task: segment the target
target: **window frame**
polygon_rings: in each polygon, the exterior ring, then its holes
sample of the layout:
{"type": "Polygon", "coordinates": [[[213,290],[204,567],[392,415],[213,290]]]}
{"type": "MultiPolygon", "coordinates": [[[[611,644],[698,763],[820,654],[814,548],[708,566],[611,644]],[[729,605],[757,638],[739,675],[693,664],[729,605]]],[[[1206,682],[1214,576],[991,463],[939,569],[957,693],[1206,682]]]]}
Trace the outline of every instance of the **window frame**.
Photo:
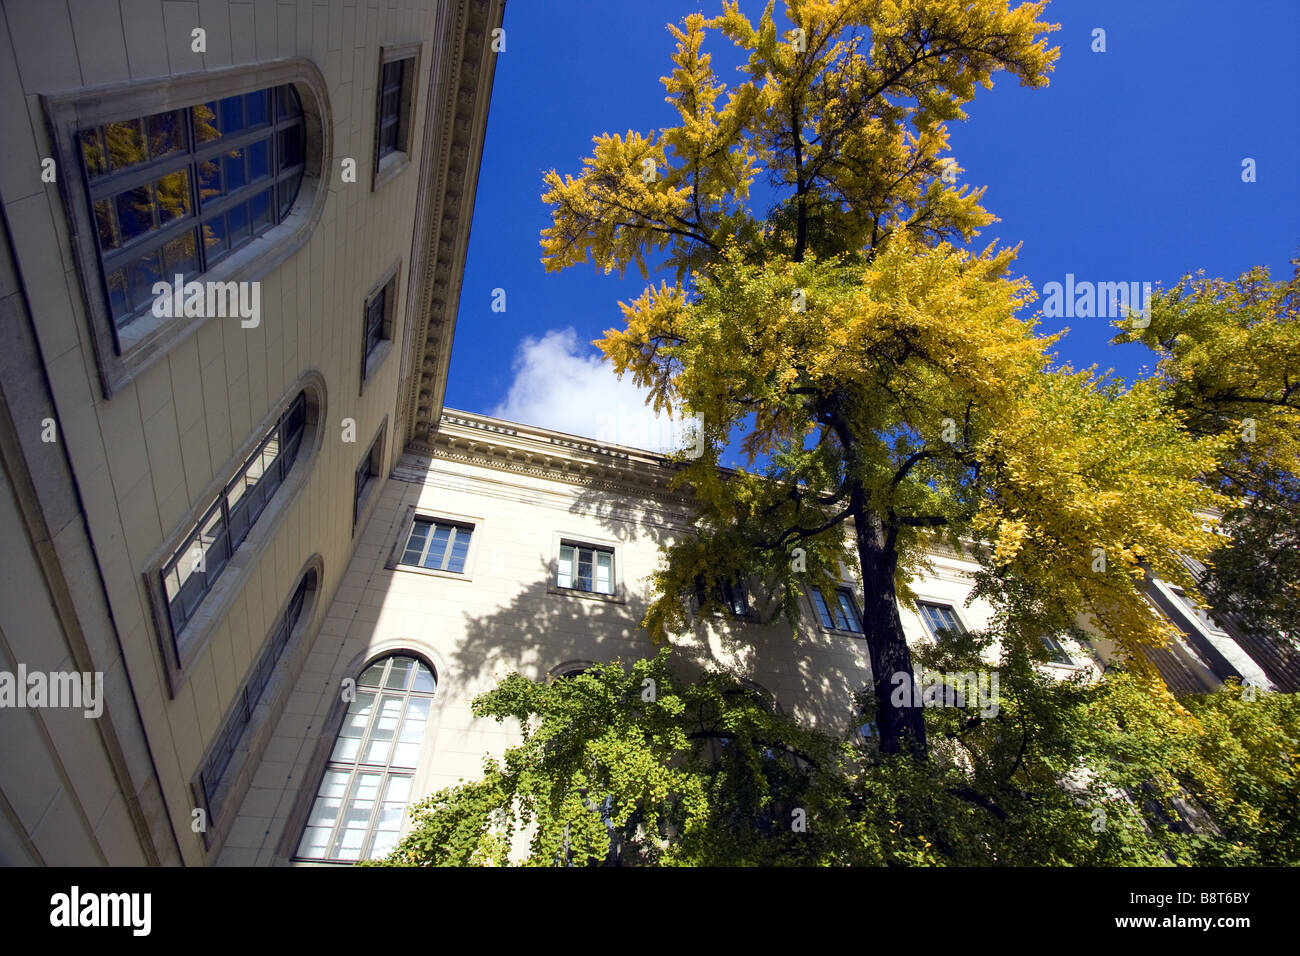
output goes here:
{"type": "MultiPolygon", "coordinates": [[[[375,689],[372,710],[358,740],[356,756],[351,760],[334,760],[334,754],[352,709],[351,702],[340,710],[339,720],[331,722],[334,732],[323,740],[329,745],[319,770],[307,779],[315,780],[315,785],[307,795],[305,813],[292,832],[296,835],[289,856],[295,862],[317,865],[351,865],[374,858],[365,851],[371,847],[378,833],[376,826],[390,779],[400,777],[409,780],[403,811],[415,801],[422,774],[424,758],[430,739],[430,725],[435,723],[439,693],[443,683],[439,670],[422,655],[400,648],[379,653],[352,674],[358,694],[362,692],[361,677],[373,667],[383,664],[375,689]],[[379,773],[380,783],[363,839],[362,853],[355,858],[329,859],[328,853],[340,840],[346,829],[340,826],[349,802],[363,773],[379,773]],[[324,857],[306,856],[302,854],[303,842],[311,825],[311,818],[327,776],[330,772],[347,772],[348,778],[324,857]],[[387,758],[382,764],[365,762],[366,744],[383,713],[381,705],[384,695],[402,694],[402,704],[387,758]],[[395,765],[400,731],[410,710],[411,701],[417,698],[429,701],[424,727],[413,765],[395,765]],[[394,660],[399,658],[410,660],[416,665],[407,680],[409,686],[398,692],[385,686],[394,660]],[[414,689],[414,671],[421,667],[431,672],[434,687],[430,692],[414,689]]],[[[403,820],[397,831],[397,842],[409,822],[404,811],[403,820]]]]}
{"type": "Polygon", "coordinates": [[[392,352],[396,330],[396,306],[400,292],[400,282],[401,264],[400,260],[391,265],[363,299],[360,369],[360,394],[364,394],[367,385],[392,352]],[[384,299],[383,309],[378,324],[378,334],[374,347],[370,346],[371,313],[372,305],[382,295],[384,299]]]}
{"type": "Polygon", "coordinates": [[[170,637],[176,646],[177,657],[181,656],[187,628],[195,618],[198,609],[215,588],[230,561],[249,536],[292,470],[302,449],[302,440],[307,434],[307,397],[305,388],[299,392],[258,442],[253,451],[222,486],[215,499],[203,511],[203,516],[182,538],[181,544],[163,564],[158,573],[167,608],[170,637]],[[203,571],[195,570],[192,555],[202,544],[190,547],[197,537],[201,543],[205,528],[212,528],[219,515],[221,529],[215,541],[222,545],[221,561],[214,571],[208,567],[204,550],[203,571]],[[185,595],[185,587],[201,573],[205,586],[198,592],[192,609],[183,609],[184,619],[178,623],[175,603],[185,595]],[[268,472],[266,452],[274,440],[277,450],[270,462],[277,473],[274,483],[268,487],[264,481],[268,472]],[[254,464],[261,465],[261,472],[251,490],[246,483],[254,464]],[[233,530],[232,516],[241,504],[245,509],[239,513],[244,523],[238,532],[233,530]],[[168,576],[177,573],[177,593],[175,598],[168,596],[168,576]],[[185,582],[181,583],[178,569],[188,561],[192,566],[185,582]],[[243,487],[235,505],[231,506],[231,495],[236,486],[243,487]],[[257,498],[256,513],[249,514],[257,498]],[[300,417],[295,427],[292,419],[300,417]],[[285,451],[290,447],[292,457],[285,451]]]}
{"type": "MultiPolygon", "coordinates": [[[[553,532],[548,563],[548,593],[616,603],[626,603],[626,593],[624,585],[624,552],[620,542],[581,534],[553,532]],[[609,553],[611,557],[611,593],[589,591],[559,584],[560,549],[565,546],[609,553]]],[[[595,564],[593,555],[593,581],[595,564]]]]}
{"type": "Polygon", "coordinates": [[[279,398],[253,432],[218,471],[174,530],[149,557],[140,578],[153,619],[154,631],[165,670],[170,696],[174,698],[244,587],[249,574],[263,560],[282,522],[295,504],[318,460],[328,408],[324,376],[313,370],[303,375],[279,398]],[[227,557],[221,572],[185,623],[182,640],[174,639],[169,603],[161,580],[164,567],[191,538],[198,521],[209,514],[219,498],[264,441],[271,428],[277,424],[301,391],[306,394],[304,428],[295,461],[283,474],[238,547],[227,557]]]}
{"type": "Polygon", "coordinates": [[[1058,635],[1044,633],[1040,635],[1040,639],[1047,651],[1048,655],[1047,664],[1054,666],[1076,668],[1081,665],[1075,660],[1058,635]]]}
{"type": "MultiPolygon", "coordinates": [[[[713,612],[713,616],[724,616],[730,619],[745,621],[757,619],[747,580],[733,580],[719,583],[714,590],[713,596],[723,607],[713,612]],[[737,611],[735,602],[729,592],[735,592],[737,589],[740,593],[743,610],[737,611]]],[[[697,578],[694,591],[695,609],[699,614],[705,596],[702,581],[697,578]]]]}
{"type": "Polygon", "coordinates": [[[386,565],[387,569],[464,581],[472,581],[484,523],[483,518],[427,509],[410,504],[407,509],[386,565]],[[416,522],[421,520],[467,528],[471,531],[469,547],[462,572],[458,572],[405,564],[403,559],[416,522]]]}
{"type": "Polygon", "coordinates": [[[276,616],[273,626],[247,671],[232,703],[223,718],[219,730],[206,750],[193,779],[194,792],[207,812],[209,831],[216,822],[229,822],[235,816],[225,811],[238,806],[232,798],[238,799],[241,788],[236,785],[247,753],[254,748],[243,745],[256,735],[274,694],[276,670],[281,661],[292,659],[288,651],[309,629],[316,610],[320,576],[315,567],[309,565],[299,576],[294,589],[276,616]],[[213,765],[220,757],[223,743],[227,751],[224,763],[215,770],[213,765]],[[257,672],[264,667],[267,671],[259,684],[257,672]]]}
{"type": "Polygon", "coordinates": [[[110,399],[209,319],[207,315],[159,319],[146,313],[135,330],[128,346],[120,350],[101,266],[95,216],[82,166],[78,132],[97,126],[154,115],[288,84],[293,86],[301,103],[304,136],[302,181],[292,206],[278,223],[194,278],[204,282],[252,282],[260,280],[294,254],[307,240],[323,212],[328,193],[322,182],[325,159],[332,155],[333,121],[326,83],[318,67],[308,59],[294,56],[256,67],[240,66],[174,77],[111,84],[39,97],[61,174],[56,181],[65,214],[84,323],[89,332],[103,396],[110,399]]]}
{"type": "Polygon", "coordinates": [[[374,139],[371,153],[372,167],[372,193],[400,174],[412,163],[415,141],[422,44],[418,41],[404,44],[381,46],[376,74],[373,121],[374,139]],[[392,150],[381,153],[384,121],[384,75],[387,67],[396,62],[407,62],[402,71],[402,81],[398,93],[397,126],[396,143],[392,150]]]}
{"type": "MultiPolygon", "coordinates": [[[[99,265],[99,290],[108,301],[116,352],[120,355],[148,336],[151,330],[173,320],[150,315],[151,295],[144,305],[125,312],[123,322],[113,312],[109,275],[121,270],[129,279],[129,270],[144,255],[164,255],[172,242],[189,237],[193,241],[192,268],[184,272],[185,281],[201,279],[249,243],[279,226],[295,204],[306,168],[306,124],[301,98],[291,83],[203,103],[129,119],[139,124],[158,115],[181,118],[173,133],[177,146],[165,157],[147,159],[124,170],[107,170],[92,179],[85,161],[88,134],[95,134],[103,161],[108,152],[103,123],[77,131],[81,180],[99,225],[99,203],[106,203],[110,222],[120,231],[120,198],[138,189],[150,190],[151,227],[135,239],[122,239],[116,248],[104,249],[97,230],[95,244],[99,265]],[[212,102],[224,114],[226,100],[237,99],[242,113],[246,97],[264,93],[267,120],[206,141],[200,141],[197,111],[212,102]],[[187,213],[164,222],[152,197],[153,186],[178,173],[185,173],[187,213]],[[246,160],[253,146],[265,142],[267,170],[262,179],[249,180],[245,171],[243,184],[231,187],[226,182],[228,153],[242,149],[246,160]],[[215,162],[222,193],[212,202],[202,199],[203,166],[215,162]],[[269,224],[259,229],[247,204],[269,191],[269,224]],[[209,252],[207,243],[200,238],[216,220],[223,223],[225,249],[209,252]],[[297,162],[283,166],[285,135],[296,130],[303,154],[297,162]],[[245,207],[247,236],[234,238],[225,217],[239,207],[245,207]],[[280,91],[289,90],[288,113],[280,91]]],[[[156,279],[172,284],[176,267],[164,265],[156,279]]]]}
{"type": "Polygon", "coordinates": [[[353,469],[354,486],[353,491],[353,512],[352,535],[355,536],[377,500],[376,491],[385,479],[386,443],[388,416],[385,414],[377,431],[368,446],[365,454],[353,469]],[[364,468],[367,472],[367,478],[363,484],[359,479],[364,468]]]}
{"type": "Polygon", "coordinates": [[[939,599],[926,599],[918,598],[916,601],[917,615],[920,619],[924,630],[932,642],[937,642],[940,638],[922,609],[923,607],[946,608],[951,614],[957,626],[956,630],[963,635],[971,633],[969,629],[958,613],[956,605],[939,599]]]}
{"type": "Polygon", "coordinates": [[[865,638],[861,603],[852,584],[840,583],[834,588],[837,599],[836,611],[843,612],[842,597],[847,596],[857,624],[857,630],[842,628],[834,625],[836,619],[829,606],[826,607],[827,616],[831,619],[832,625],[827,625],[823,619],[818,600],[824,601],[820,591],[813,586],[808,589],[808,600],[813,613],[813,617],[821,631],[832,634],[846,635],[858,638],[865,638]]]}

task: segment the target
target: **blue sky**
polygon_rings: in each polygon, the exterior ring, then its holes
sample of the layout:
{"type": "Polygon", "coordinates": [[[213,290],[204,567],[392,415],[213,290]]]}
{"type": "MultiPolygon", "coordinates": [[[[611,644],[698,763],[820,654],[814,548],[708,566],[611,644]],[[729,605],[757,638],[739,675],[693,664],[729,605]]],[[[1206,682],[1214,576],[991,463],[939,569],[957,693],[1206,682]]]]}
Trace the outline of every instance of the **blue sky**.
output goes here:
{"type": "MultiPolygon", "coordinates": [[[[1062,26],[1049,40],[1062,51],[1048,88],[1029,91],[1003,73],[967,107],[968,122],[951,126],[951,146],[965,182],[988,187],[983,204],[999,218],[975,242],[1023,243],[1016,267],[1039,290],[1071,273],[1080,281],[1172,283],[1189,270],[1230,278],[1258,263],[1283,278],[1300,246],[1300,4],[1288,0],[1141,0],[1055,0],[1043,17],[1062,26]],[[1255,159],[1257,182],[1242,183],[1242,160],[1255,159]],[[1106,53],[1092,53],[1093,29],[1105,29],[1106,53]]],[[[617,383],[589,342],[621,319],[616,302],[637,296],[645,285],[634,268],[623,281],[586,265],[549,275],[540,263],[539,233],[550,221],[541,199],[543,172],[577,173],[596,133],[661,128],[675,118],[658,78],[669,71],[674,41],[663,26],[697,9],[713,15],[721,1],[509,0],[505,19],[506,51],[499,53],[446,397],[446,405],[643,447],[673,446],[682,432],[643,418],[631,383],[617,383]],[[505,312],[492,311],[494,289],[505,289],[505,312]]],[[[1107,318],[1043,319],[1044,331],[1071,328],[1057,354],[1077,367],[1095,364],[1132,377],[1151,357],[1141,346],[1110,347],[1107,318]]],[[[732,81],[735,56],[725,38],[712,34],[707,42],[723,80],[732,81]]],[[[743,1],[742,8],[755,20],[763,4],[743,1]]]]}

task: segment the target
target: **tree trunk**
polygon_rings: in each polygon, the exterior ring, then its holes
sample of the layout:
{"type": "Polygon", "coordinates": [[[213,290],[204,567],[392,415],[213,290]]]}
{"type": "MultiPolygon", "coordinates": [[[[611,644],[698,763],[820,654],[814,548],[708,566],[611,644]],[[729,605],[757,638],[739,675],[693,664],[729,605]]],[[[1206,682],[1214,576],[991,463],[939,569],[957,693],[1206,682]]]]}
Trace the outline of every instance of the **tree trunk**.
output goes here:
{"type": "Polygon", "coordinates": [[[923,715],[915,688],[912,661],[899,616],[894,581],[898,553],[888,546],[880,517],[866,508],[859,489],[853,493],[851,513],[854,523],[863,584],[863,629],[869,652],[881,748],[884,753],[910,752],[919,757],[926,757],[927,746],[923,715]],[[893,701],[895,687],[907,687],[899,706],[893,701]],[[905,683],[894,675],[905,675],[905,683]]]}

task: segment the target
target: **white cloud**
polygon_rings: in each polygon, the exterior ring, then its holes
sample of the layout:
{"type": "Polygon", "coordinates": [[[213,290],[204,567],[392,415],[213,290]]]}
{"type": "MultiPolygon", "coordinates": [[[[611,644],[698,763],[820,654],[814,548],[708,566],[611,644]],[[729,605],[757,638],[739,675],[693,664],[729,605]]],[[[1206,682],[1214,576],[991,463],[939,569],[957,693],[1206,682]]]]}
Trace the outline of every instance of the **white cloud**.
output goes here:
{"type": "Polygon", "coordinates": [[[645,404],[646,391],[635,387],[630,374],[619,380],[597,351],[579,340],[573,327],[547,331],[541,338],[525,337],[518,347],[513,363],[514,378],[504,401],[489,413],[494,417],[552,429],[596,440],[656,451],[672,451],[692,444],[691,423],[656,415],[645,404]]]}

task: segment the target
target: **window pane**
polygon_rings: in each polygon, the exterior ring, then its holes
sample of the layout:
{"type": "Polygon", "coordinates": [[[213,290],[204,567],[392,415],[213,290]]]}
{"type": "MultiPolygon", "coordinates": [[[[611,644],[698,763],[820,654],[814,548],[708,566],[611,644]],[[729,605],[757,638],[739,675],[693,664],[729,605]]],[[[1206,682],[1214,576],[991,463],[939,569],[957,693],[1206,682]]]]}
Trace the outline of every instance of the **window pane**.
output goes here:
{"type": "Polygon", "coordinates": [[[221,135],[219,123],[217,119],[217,103],[209,102],[194,107],[193,112],[196,138],[200,144],[218,139],[221,135]]]}
{"type": "Polygon", "coordinates": [[[441,569],[448,541],[450,537],[450,527],[443,525],[435,525],[432,538],[424,564],[425,568],[441,569]]]}
{"type": "Polygon", "coordinates": [[[558,565],[557,586],[562,587],[572,587],[574,547],[563,544],[560,549],[560,555],[558,565]]]}
{"type": "Polygon", "coordinates": [[[220,164],[214,159],[201,161],[198,165],[198,178],[200,205],[205,209],[224,195],[225,191],[222,185],[220,164]]]}
{"type": "Polygon", "coordinates": [[[358,692],[355,700],[349,705],[349,709],[330,758],[332,762],[350,762],[355,760],[359,752],[361,739],[370,720],[376,695],[371,692],[358,692]]]}
{"type": "Polygon", "coordinates": [[[103,127],[107,148],[110,171],[119,171],[144,162],[147,158],[147,153],[141,119],[132,119],[108,124],[103,127]]]}
{"type": "Polygon", "coordinates": [[[232,249],[236,248],[251,239],[251,229],[247,203],[239,203],[227,212],[227,221],[230,233],[230,243],[232,249]]]}
{"type": "MultiPolygon", "coordinates": [[[[361,762],[369,764],[386,764],[391,754],[393,742],[396,736],[403,705],[403,697],[385,694],[382,698],[379,713],[370,732],[367,746],[361,762]]],[[[405,683],[406,675],[404,671],[400,678],[405,683]]],[[[391,686],[391,673],[388,685],[391,686]]]]}
{"type": "Polygon", "coordinates": [[[422,663],[417,662],[416,671],[416,676],[411,689],[416,692],[425,692],[432,693],[436,688],[436,680],[432,671],[422,663]]]}
{"type": "Polygon", "coordinates": [[[463,573],[467,557],[471,536],[469,529],[463,528],[456,528],[450,555],[447,564],[447,570],[457,573],[463,573]]]}
{"type": "Polygon", "coordinates": [[[302,110],[296,94],[291,85],[283,85],[274,89],[277,107],[277,115],[279,119],[300,115],[302,110]]]}
{"type": "Polygon", "coordinates": [[[164,225],[173,220],[190,215],[190,169],[178,169],[177,172],[167,174],[153,183],[153,193],[156,197],[159,211],[159,222],[164,225]]]}
{"type": "Polygon", "coordinates": [[[233,96],[222,99],[219,106],[220,128],[222,135],[228,135],[240,131],[244,128],[243,113],[243,96],[233,96]]]}
{"type": "Polygon", "coordinates": [[[222,163],[227,192],[231,193],[246,184],[247,180],[244,156],[244,152],[241,148],[222,155],[222,163]]]}
{"type": "Polygon", "coordinates": [[[576,588],[586,591],[591,591],[593,579],[592,568],[592,550],[580,548],[577,551],[577,563],[576,588]]]}
{"type": "Polygon", "coordinates": [[[250,182],[270,175],[270,145],[268,140],[260,140],[249,145],[246,150],[248,162],[248,178],[250,182]]]}
{"type": "Polygon", "coordinates": [[[246,94],[244,98],[247,124],[251,127],[267,123],[270,119],[270,105],[269,100],[270,90],[263,90],[252,93],[246,94]]]}
{"type": "Polygon", "coordinates": [[[255,233],[260,233],[274,224],[274,219],[272,207],[272,193],[270,189],[253,196],[249,203],[253,229],[255,233]]]}
{"type": "Polygon", "coordinates": [[[97,232],[101,250],[105,251],[117,248],[120,244],[116,222],[114,215],[114,203],[106,198],[94,203],[97,232]]]}
{"type": "Polygon", "coordinates": [[[88,177],[92,179],[107,173],[107,160],[100,128],[97,127],[80,132],[78,137],[81,146],[83,163],[88,177]]]}
{"type": "Polygon", "coordinates": [[[831,617],[824,599],[819,591],[813,590],[811,593],[811,598],[820,620],[823,627],[830,629],[834,627],[834,623],[831,617]]]}
{"type": "Polygon", "coordinates": [[[122,324],[121,320],[128,316],[131,312],[126,291],[126,282],[124,270],[115,270],[106,276],[109,296],[109,300],[115,323],[119,328],[122,324]]]}
{"type": "Polygon", "coordinates": [[[138,311],[153,302],[153,286],[160,280],[162,273],[160,252],[155,251],[142,256],[127,268],[126,272],[128,291],[132,309],[138,311]]]}
{"type": "Polygon", "coordinates": [[[182,151],[185,147],[183,135],[183,113],[178,110],[157,114],[147,118],[146,122],[149,140],[149,154],[152,159],[161,158],[182,151]]]}
{"type": "Polygon", "coordinates": [[[861,628],[857,611],[850,592],[846,590],[839,590],[838,596],[843,623],[843,629],[861,633],[861,628]]]}
{"type": "Polygon", "coordinates": [[[115,198],[117,215],[123,242],[128,242],[141,236],[155,228],[152,199],[149,186],[143,185],[118,194],[115,198]]]}
{"type": "Polygon", "coordinates": [[[612,554],[605,552],[596,552],[596,585],[595,590],[600,593],[612,594],[612,554]]]}
{"type": "Polygon", "coordinates": [[[406,689],[412,665],[414,661],[410,658],[397,657],[392,659],[392,663],[384,684],[385,689],[402,690],[406,689]]]}
{"type": "Polygon", "coordinates": [[[402,564],[418,565],[430,527],[427,522],[418,520],[414,523],[402,560],[402,564]]]}
{"type": "Polygon", "coordinates": [[[228,252],[229,246],[224,216],[218,215],[205,221],[203,226],[204,242],[208,264],[212,264],[228,252]]]}
{"type": "Polygon", "coordinates": [[[170,241],[164,248],[164,275],[171,280],[177,273],[181,274],[187,278],[198,271],[196,237],[194,232],[190,231],[170,241]]]}
{"type": "Polygon", "coordinates": [[[280,171],[302,164],[303,160],[303,148],[302,127],[296,125],[284,130],[279,133],[280,160],[279,165],[280,171]]]}
{"type": "Polygon", "coordinates": [[[375,687],[379,687],[385,664],[382,660],[373,664],[364,671],[358,681],[359,686],[375,687]]]}

